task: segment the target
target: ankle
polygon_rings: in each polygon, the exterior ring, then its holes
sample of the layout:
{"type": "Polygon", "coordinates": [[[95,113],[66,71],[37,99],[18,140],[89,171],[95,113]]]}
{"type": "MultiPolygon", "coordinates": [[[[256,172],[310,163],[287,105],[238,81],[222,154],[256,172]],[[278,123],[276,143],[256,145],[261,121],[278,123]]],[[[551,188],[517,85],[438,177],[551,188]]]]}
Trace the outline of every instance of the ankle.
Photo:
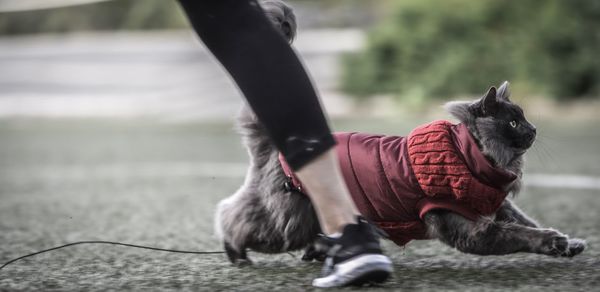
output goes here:
{"type": "Polygon", "coordinates": [[[357,224],[356,216],[358,215],[352,213],[347,210],[339,210],[343,212],[336,214],[328,214],[323,216],[320,220],[321,226],[323,230],[323,233],[329,236],[337,233],[342,234],[345,227],[350,224],[357,224]]]}

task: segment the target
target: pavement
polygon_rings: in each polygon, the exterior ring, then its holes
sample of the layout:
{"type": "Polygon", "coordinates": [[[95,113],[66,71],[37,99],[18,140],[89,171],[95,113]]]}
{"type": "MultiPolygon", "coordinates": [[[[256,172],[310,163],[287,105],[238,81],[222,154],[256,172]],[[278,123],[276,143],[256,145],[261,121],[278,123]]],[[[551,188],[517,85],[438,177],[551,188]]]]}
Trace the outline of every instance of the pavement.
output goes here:
{"type": "MultiPolygon", "coordinates": [[[[222,250],[212,231],[214,209],[217,202],[235,191],[242,183],[247,157],[230,122],[167,123],[148,120],[64,119],[21,119],[4,119],[0,125],[0,257],[1,262],[38,250],[80,240],[106,240],[184,250],[209,251],[222,250]]],[[[463,254],[434,241],[411,242],[404,249],[385,241],[386,252],[394,261],[395,272],[391,281],[375,290],[520,291],[594,291],[600,286],[600,261],[597,247],[600,243],[600,194],[598,189],[536,185],[526,187],[516,201],[522,209],[545,225],[588,241],[588,249],[575,258],[557,258],[539,255],[476,256],[463,254]]],[[[249,254],[256,264],[250,267],[239,268],[231,266],[224,255],[185,255],[105,245],[81,245],[36,256],[15,263],[0,271],[0,290],[91,291],[116,290],[190,290],[201,291],[240,290],[262,291],[269,290],[310,291],[310,282],[320,271],[320,264],[300,262],[301,253],[275,255],[249,254]]],[[[559,126],[547,122],[538,124],[539,132],[553,139],[544,139],[530,152],[525,181],[528,173],[549,175],[582,174],[592,177],[600,177],[598,149],[600,130],[591,126],[579,125],[559,126]],[[538,148],[545,145],[544,153],[538,148]]],[[[334,120],[335,129],[404,134],[421,121],[366,119],[334,120]]]]}

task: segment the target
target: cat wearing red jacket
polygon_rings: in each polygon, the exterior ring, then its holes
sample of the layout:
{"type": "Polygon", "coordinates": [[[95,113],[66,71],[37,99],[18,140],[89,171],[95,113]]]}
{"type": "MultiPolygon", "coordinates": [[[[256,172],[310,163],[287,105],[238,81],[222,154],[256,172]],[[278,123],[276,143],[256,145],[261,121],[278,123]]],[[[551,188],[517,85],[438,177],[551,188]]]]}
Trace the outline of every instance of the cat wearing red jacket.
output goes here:
{"type": "MultiPolygon", "coordinates": [[[[484,255],[496,255],[524,252],[570,257],[580,253],[587,247],[584,240],[571,238],[553,229],[543,228],[519,209],[508,199],[517,195],[521,186],[523,156],[535,141],[536,129],[525,117],[522,108],[510,101],[509,82],[504,82],[498,89],[491,87],[483,97],[473,101],[447,103],[446,110],[461,122],[455,125],[447,121],[436,121],[416,128],[406,136],[391,136],[362,133],[335,133],[336,147],[344,178],[356,205],[363,216],[387,233],[389,239],[401,246],[414,239],[436,239],[463,252],[484,255]]],[[[236,193],[220,202],[216,214],[215,230],[222,240],[230,261],[237,264],[248,263],[247,249],[265,253],[278,253],[307,248],[303,260],[323,259],[327,246],[314,247],[313,243],[320,232],[319,222],[301,182],[295,176],[270,140],[264,128],[249,109],[244,109],[238,120],[238,125],[250,157],[250,166],[245,182],[236,193]]],[[[295,34],[295,19],[289,7],[276,0],[263,6],[272,21],[291,42],[295,34]]]]}
{"type": "MultiPolygon", "coordinates": [[[[582,252],[586,245],[584,240],[571,238],[553,229],[544,228],[526,215],[508,199],[518,194],[521,184],[524,154],[534,142],[537,129],[526,120],[521,108],[509,100],[509,86],[506,81],[497,91],[493,86],[481,99],[469,102],[449,102],[445,108],[461,123],[455,124],[445,121],[436,121],[416,128],[406,137],[358,133],[335,133],[336,146],[344,178],[354,201],[362,215],[385,231],[391,240],[401,246],[414,239],[436,239],[463,252],[484,255],[495,255],[524,252],[570,257],[582,252]]],[[[301,185],[269,139],[264,129],[251,112],[245,109],[237,122],[251,158],[251,164],[245,183],[234,195],[219,202],[216,219],[216,230],[222,239],[230,260],[235,263],[248,262],[246,249],[267,253],[277,253],[306,248],[305,260],[322,259],[324,250],[316,250],[311,246],[320,231],[318,220],[312,206],[301,185]]]]}

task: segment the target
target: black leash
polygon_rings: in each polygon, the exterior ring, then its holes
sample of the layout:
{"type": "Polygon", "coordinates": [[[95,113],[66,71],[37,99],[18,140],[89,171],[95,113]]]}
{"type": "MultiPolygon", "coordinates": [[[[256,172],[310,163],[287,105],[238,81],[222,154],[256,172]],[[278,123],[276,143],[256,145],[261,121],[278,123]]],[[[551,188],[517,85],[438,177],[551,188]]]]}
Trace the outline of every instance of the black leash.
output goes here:
{"type": "Polygon", "coordinates": [[[0,270],[9,265],[13,263],[22,259],[34,256],[40,254],[75,245],[88,244],[106,244],[122,246],[144,249],[167,252],[189,254],[205,255],[210,254],[224,254],[224,251],[189,251],[170,249],[159,248],[125,243],[116,242],[108,241],[79,241],[62,245],[39,251],[22,256],[11,260],[7,262],[0,266],[0,270]]]}

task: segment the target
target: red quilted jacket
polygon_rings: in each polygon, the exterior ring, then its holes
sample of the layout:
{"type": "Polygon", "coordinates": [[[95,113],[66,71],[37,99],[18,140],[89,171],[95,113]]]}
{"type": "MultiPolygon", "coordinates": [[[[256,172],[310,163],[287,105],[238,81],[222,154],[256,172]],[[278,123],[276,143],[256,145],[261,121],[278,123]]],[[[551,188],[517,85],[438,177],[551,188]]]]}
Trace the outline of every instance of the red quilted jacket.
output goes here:
{"type": "MultiPolygon", "coordinates": [[[[455,212],[469,219],[474,220],[483,215],[490,215],[498,209],[507,195],[505,188],[517,178],[515,174],[493,167],[481,152],[464,124],[455,125],[445,121],[437,121],[417,127],[407,137],[377,135],[361,133],[336,133],[337,149],[343,175],[353,199],[362,215],[374,222],[389,234],[391,240],[401,246],[413,239],[427,239],[426,228],[422,220],[427,212],[436,209],[443,209],[455,212]]],[[[300,188],[300,184],[280,154],[282,166],[287,175],[292,177],[294,184],[300,188]]]]}

